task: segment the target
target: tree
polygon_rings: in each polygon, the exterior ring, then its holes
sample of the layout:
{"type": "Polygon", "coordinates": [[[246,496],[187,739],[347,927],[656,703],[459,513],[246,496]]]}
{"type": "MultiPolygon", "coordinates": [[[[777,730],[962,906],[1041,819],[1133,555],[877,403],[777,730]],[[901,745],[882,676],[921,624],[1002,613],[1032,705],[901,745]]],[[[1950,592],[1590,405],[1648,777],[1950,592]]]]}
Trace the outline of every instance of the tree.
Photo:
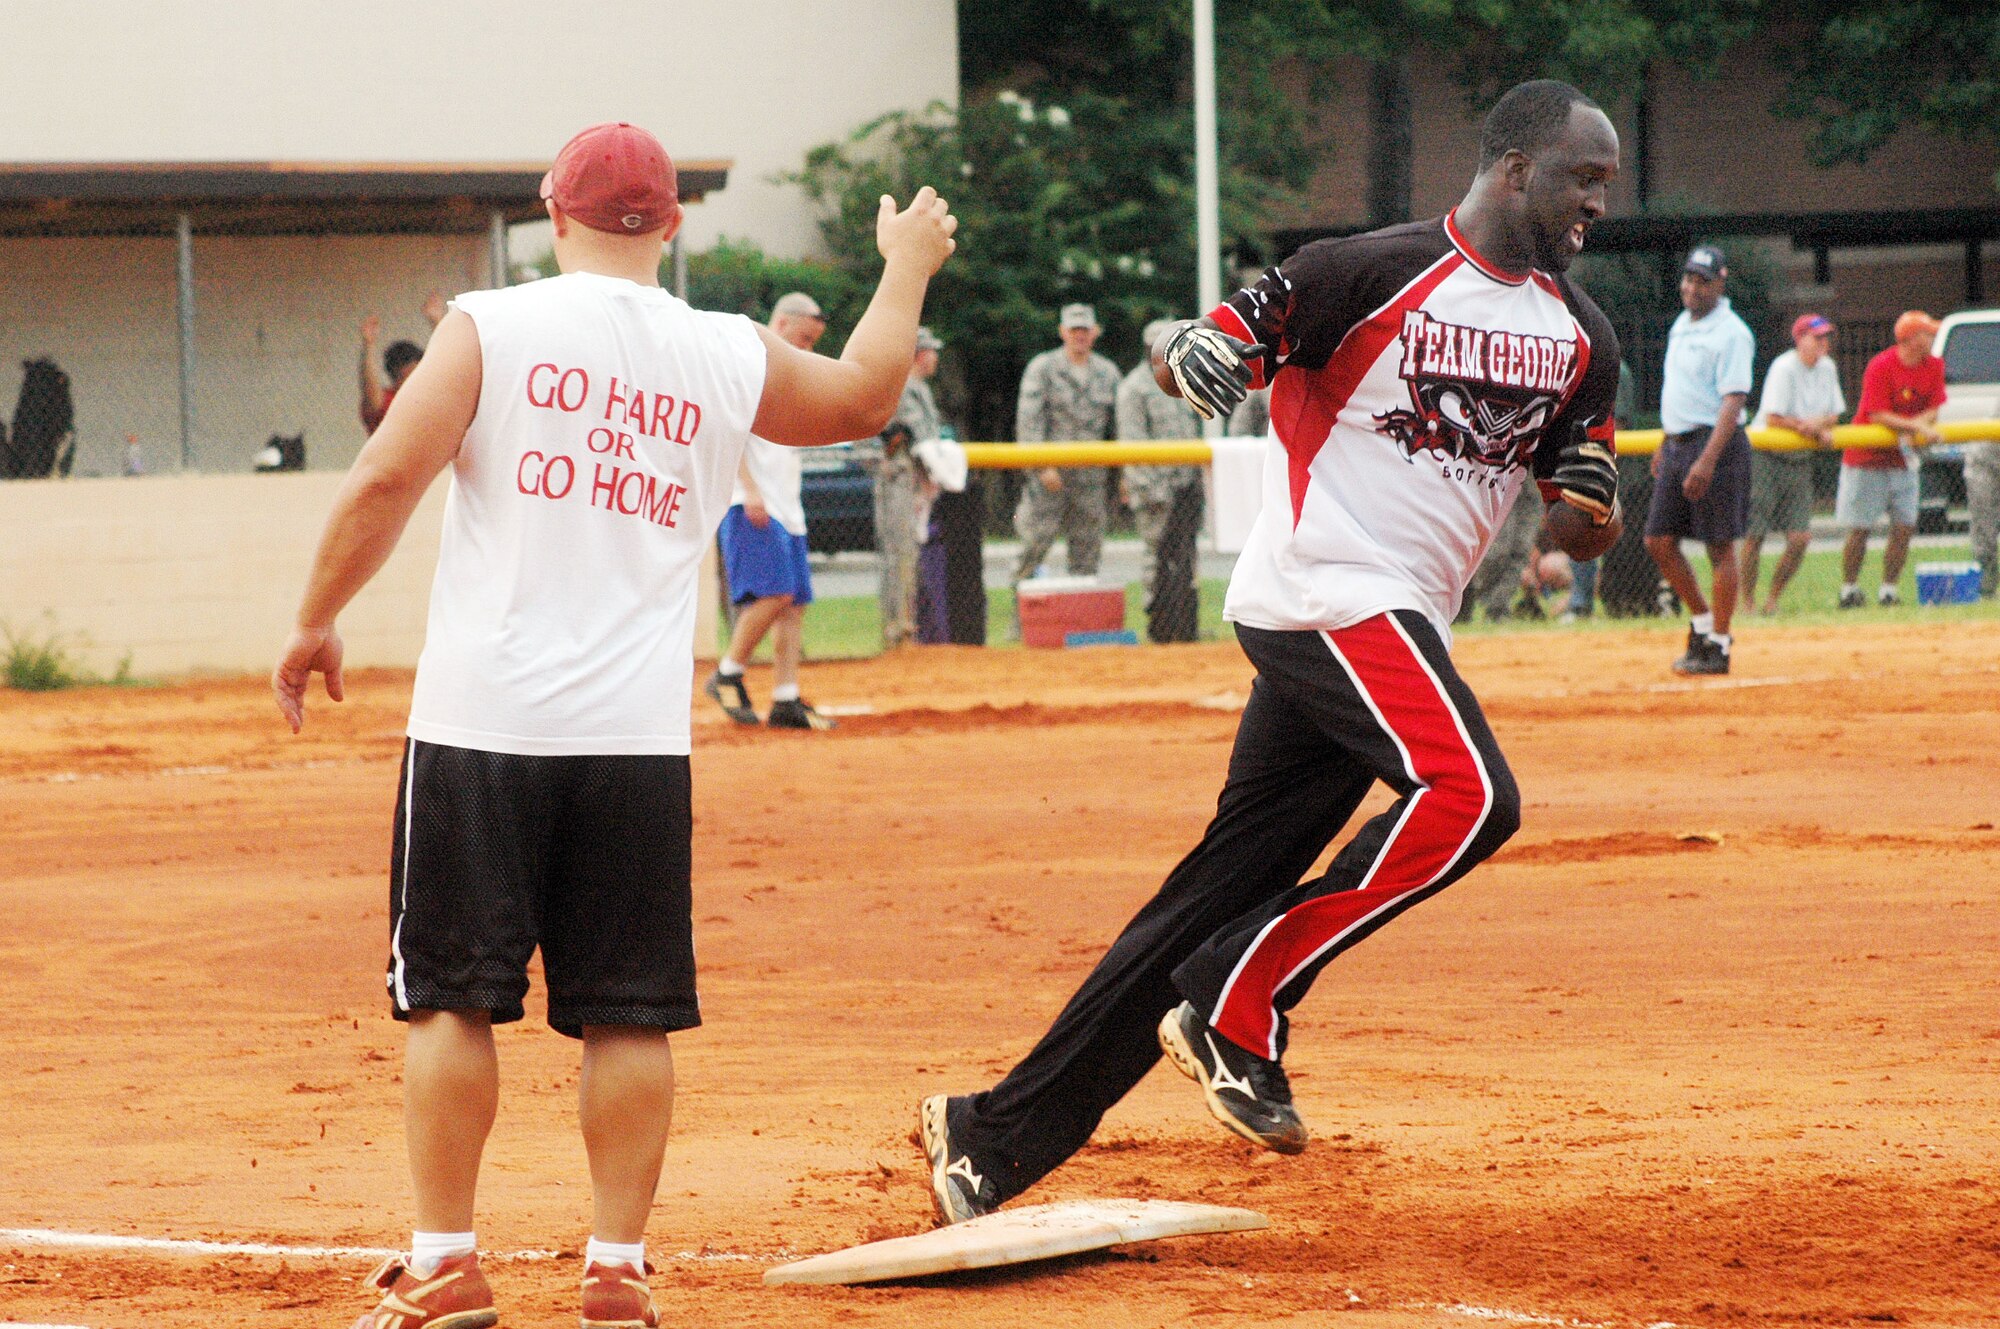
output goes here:
{"type": "MultiPolygon", "coordinates": [[[[1019,373],[1030,355],[1056,345],[1055,312],[1070,300],[1092,303],[1106,331],[1103,349],[1125,364],[1138,358],[1138,331],[1153,317],[1190,314],[1194,278],[1192,181],[1187,159],[1191,129],[1181,117],[1161,116],[1117,98],[1085,93],[1068,103],[1043,105],[1010,91],[983,103],[882,116],[842,141],[814,148],[793,178],[826,214],[822,228],[832,264],[850,274],[872,273],[880,264],[873,245],[876,201],[884,192],[906,201],[922,183],[940,186],[960,219],[959,250],[933,284],[925,316],[949,343],[961,347],[967,399],[959,408],[974,438],[1010,438],[1019,373]]],[[[1227,180],[1225,215],[1240,231],[1251,225],[1259,203],[1256,184],[1236,174],[1227,180]]],[[[832,309],[838,323],[859,313],[856,307],[832,309]]]]}
{"type": "Polygon", "coordinates": [[[1779,61],[1788,79],[1777,106],[1780,113],[1814,122],[1811,146],[1818,163],[1862,162],[1905,124],[1917,124],[1942,135],[1964,140],[2000,138],[2000,8],[1941,0],[1807,0],[1771,7],[1779,61]]]}

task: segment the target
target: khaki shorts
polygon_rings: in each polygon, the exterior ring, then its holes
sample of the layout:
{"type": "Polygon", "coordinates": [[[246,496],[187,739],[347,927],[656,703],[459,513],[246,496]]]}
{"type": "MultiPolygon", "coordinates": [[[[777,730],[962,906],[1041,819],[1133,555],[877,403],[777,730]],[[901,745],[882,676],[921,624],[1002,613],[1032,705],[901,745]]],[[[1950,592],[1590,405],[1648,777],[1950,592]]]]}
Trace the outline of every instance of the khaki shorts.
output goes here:
{"type": "Polygon", "coordinates": [[[1759,543],[1771,531],[1786,533],[1809,531],[1813,501],[1813,468],[1809,455],[1795,459],[1755,451],[1752,458],[1752,481],[1748,536],[1759,543]]]}

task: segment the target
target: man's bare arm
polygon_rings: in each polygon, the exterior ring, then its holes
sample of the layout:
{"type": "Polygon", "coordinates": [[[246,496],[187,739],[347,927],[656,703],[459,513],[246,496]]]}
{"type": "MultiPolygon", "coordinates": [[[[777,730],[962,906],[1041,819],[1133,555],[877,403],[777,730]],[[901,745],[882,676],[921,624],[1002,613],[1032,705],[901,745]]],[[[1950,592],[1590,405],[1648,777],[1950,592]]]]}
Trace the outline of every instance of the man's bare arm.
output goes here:
{"type": "Polygon", "coordinates": [[[884,195],[878,211],[877,240],[886,265],[874,296],[837,361],[789,346],[767,328],[759,328],[767,353],[767,375],[752,430],[761,438],[792,446],[816,446],[878,435],[896,410],[915,352],[915,335],[929,281],[953,250],[957,219],[928,185],[919,191],[909,208],[898,212],[892,199],[884,195]]]}
{"type": "Polygon", "coordinates": [[[437,475],[455,457],[478,404],[482,370],[477,330],[467,315],[454,311],[440,324],[430,346],[339,488],[313,561],[295,625],[272,679],[278,704],[296,733],[303,721],[303,694],[313,672],[324,673],[329,697],[341,699],[341,643],[334,625],[337,616],[388,558],[414,510],[437,475]]]}

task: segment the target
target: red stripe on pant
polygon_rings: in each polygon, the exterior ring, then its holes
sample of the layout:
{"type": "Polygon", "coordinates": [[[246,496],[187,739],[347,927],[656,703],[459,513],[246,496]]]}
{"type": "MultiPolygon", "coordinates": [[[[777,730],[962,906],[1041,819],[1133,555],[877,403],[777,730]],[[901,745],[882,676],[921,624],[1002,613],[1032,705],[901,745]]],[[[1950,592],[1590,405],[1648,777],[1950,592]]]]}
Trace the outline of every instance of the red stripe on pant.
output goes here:
{"type": "Polygon", "coordinates": [[[1340,666],[1402,751],[1406,776],[1417,784],[1359,888],[1330,893],[1298,905],[1268,924],[1238,963],[1219,1000],[1212,1025],[1235,1044],[1277,1058],[1275,995],[1295,976],[1358,925],[1443,876],[1471,845],[1492,806],[1492,784],[1446,693],[1413,644],[1390,615],[1383,614],[1323,635],[1340,666]]]}

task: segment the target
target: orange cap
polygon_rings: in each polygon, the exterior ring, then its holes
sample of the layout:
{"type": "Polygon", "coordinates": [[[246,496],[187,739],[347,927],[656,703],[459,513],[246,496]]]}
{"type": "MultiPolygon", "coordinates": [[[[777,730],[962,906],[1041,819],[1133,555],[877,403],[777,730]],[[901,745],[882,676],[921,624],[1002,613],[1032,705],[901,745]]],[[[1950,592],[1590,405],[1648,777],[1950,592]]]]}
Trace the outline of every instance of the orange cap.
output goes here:
{"type": "Polygon", "coordinates": [[[1901,342],[1915,335],[1935,334],[1940,326],[1940,321],[1921,310],[1908,310],[1899,316],[1894,325],[1894,336],[1896,341],[1901,342]]]}

